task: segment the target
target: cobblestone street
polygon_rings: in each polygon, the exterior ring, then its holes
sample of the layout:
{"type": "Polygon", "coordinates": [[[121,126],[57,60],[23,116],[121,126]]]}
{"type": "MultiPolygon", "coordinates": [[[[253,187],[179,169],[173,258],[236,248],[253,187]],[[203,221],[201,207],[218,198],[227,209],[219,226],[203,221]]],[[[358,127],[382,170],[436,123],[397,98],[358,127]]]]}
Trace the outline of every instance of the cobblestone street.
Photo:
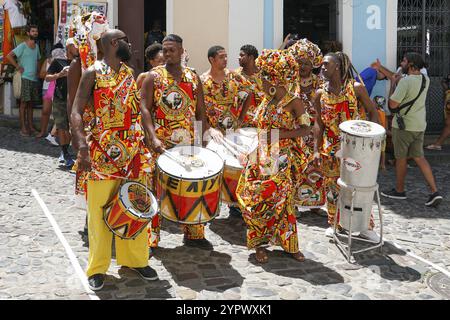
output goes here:
{"type": "MultiPolygon", "coordinates": [[[[424,205],[429,193],[419,169],[413,167],[408,170],[407,187],[408,201],[398,201],[382,198],[385,244],[382,252],[376,250],[356,255],[357,264],[348,264],[343,254],[323,233],[327,225],[325,212],[319,215],[308,211],[300,213],[298,219],[300,246],[307,259],[304,263],[297,262],[278,248],[269,253],[269,264],[257,265],[253,252],[247,250],[245,243],[245,226],[242,219],[229,216],[227,207],[223,205],[220,216],[207,226],[206,236],[213,244],[213,251],[184,247],[182,241],[183,236],[177,224],[163,220],[160,247],[150,261],[150,265],[158,271],[159,281],[145,282],[130,270],[117,267],[113,261],[103,290],[95,294],[101,299],[276,299],[290,300],[305,299],[421,299],[450,299],[449,281],[437,268],[450,273],[450,186],[450,163],[442,163],[432,166],[444,200],[438,209],[429,209],[424,205]],[[443,293],[436,292],[430,287],[439,287],[443,293]]],[[[73,175],[66,171],[58,169],[59,148],[49,146],[46,141],[20,137],[17,130],[0,127],[0,177],[2,184],[0,191],[0,299],[90,299],[65,250],[45,214],[32,193],[32,189],[36,190],[52,214],[83,270],[87,266],[88,249],[81,235],[85,222],[85,212],[76,208],[73,195],[73,175]]],[[[395,178],[392,166],[388,171],[380,174],[380,189],[392,189],[395,178]]]]}

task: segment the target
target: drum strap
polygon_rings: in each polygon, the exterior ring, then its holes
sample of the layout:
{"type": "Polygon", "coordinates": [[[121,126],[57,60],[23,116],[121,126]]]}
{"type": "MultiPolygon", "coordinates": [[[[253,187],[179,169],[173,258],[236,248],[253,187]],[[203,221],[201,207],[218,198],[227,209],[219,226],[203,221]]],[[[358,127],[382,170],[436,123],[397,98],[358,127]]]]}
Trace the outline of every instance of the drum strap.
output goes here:
{"type": "Polygon", "coordinates": [[[131,168],[131,165],[126,172],[120,168],[119,167],[116,163],[104,149],[102,148],[97,140],[93,138],[91,138],[92,142],[94,143],[95,147],[99,149],[108,159],[118,171],[119,174],[123,177],[127,177],[128,174],[131,168]]]}

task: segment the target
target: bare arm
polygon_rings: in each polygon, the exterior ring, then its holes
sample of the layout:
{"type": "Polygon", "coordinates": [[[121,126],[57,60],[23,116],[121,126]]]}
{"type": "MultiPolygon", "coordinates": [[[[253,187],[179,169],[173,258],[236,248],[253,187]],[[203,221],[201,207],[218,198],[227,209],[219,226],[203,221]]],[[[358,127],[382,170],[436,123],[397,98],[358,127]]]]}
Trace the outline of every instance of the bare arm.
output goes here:
{"type": "Polygon", "coordinates": [[[368,116],[369,120],[376,123],[379,123],[379,118],[378,113],[376,109],[376,105],[370,98],[366,89],[363,85],[359,83],[355,83],[354,87],[356,95],[358,100],[363,106],[365,111],[368,116]]]}
{"type": "Polygon", "coordinates": [[[156,76],[154,73],[150,72],[146,78],[143,81],[141,89],[141,107],[142,121],[144,128],[146,136],[146,144],[150,147],[156,152],[160,153],[164,152],[164,148],[163,144],[157,137],[154,126],[152,113],[154,112],[153,108],[154,80],[156,76]]]}
{"type": "Polygon", "coordinates": [[[48,58],[42,65],[40,69],[40,72],[39,76],[40,78],[45,80],[46,74],[47,76],[47,72],[48,58]]]}
{"type": "MultiPolygon", "coordinates": [[[[291,130],[281,130],[280,133],[280,139],[284,139],[295,138],[308,135],[310,133],[311,129],[309,126],[301,125],[301,127],[297,129],[291,130]]],[[[288,108],[295,116],[297,118],[301,117],[305,112],[305,108],[303,102],[299,99],[295,99],[287,105],[286,108],[288,108]]]]}
{"type": "MultiPolygon", "coordinates": [[[[70,119],[72,132],[72,138],[75,148],[79,150],[79,159],[81,153],[83,157],[88,156],[88,145],[86,139],[86,135],[84,130],[84,126],[82,118],[86,104],[88,103],[93,91],[94,86],[95,82],[95,70],[92,66],[82,75],[73,105],[70,119]]],[[[81,164],[81,169],[87,169],[89,168],[83,167],[81,164]]],[[[85,161],[87,159],[82,159],[85,161]]]]}
{"type": "Polygon", "coordinates": [[[67,111],[69,115],[71,114],[73,105],[81,77],[81,62],[79,59],[75,59],[71,62],[67,77],[68,91],[67,111]]]}
{"type": "Polygon", "coordinates": [[[24,68],[20,66],[16,60],[16,56],[12,50],[6,57],[6,60],[17,69],[22,73],[24,72],[24,68]]]}
{"type": "Polygon", "coordinates": [[[149,73],[150,72],[146,72],[139,74],[139,75],[136,81],[137,87],[140,90],[142,87],[144,81],[146,77],[149,73]]]}
{"type": "Polygon", "coordinates": [[[321,148],[323,144],[323,140],[324,124],[321,117],[321,106],[320,101],[322,93],[322,89],[319,89],[316,94],[313,103],[314,109],[315,107],[316,115],[315,122],[313,130],[315,140],[314,151],[316,153],[320,152],[320,148],[321,148]]]}
{"type": "Polygon", "coordinates": [[[252,98],[252,97],[254,94],[253,92],[249,92],[244,103],[238,120],[241,125],[244,121],[246,115],[251,104],[252,98]]]}
{"type": "Polygon", "coordinates": [[[205,136],[205,132],[210,129],[211,129],[206,117],[206,110],[204,99],[204,94],[202,82],[201,81],[199,76],[198,79],[197,89],[198,90],[197,97],[196,116],[196,120],[201,122],[202,126],[202,143],[205,147],[206,141],[205,136]]]}

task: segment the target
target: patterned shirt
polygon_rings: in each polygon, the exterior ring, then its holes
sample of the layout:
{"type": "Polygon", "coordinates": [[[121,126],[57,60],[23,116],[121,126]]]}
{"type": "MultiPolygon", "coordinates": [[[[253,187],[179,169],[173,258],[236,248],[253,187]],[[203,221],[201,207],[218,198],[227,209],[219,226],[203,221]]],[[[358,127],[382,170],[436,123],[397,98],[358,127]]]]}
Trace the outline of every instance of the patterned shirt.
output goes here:
{"type": "Polygon", "coordinates": [[[115,71],[103,61],[96,61],[94,65],[96,74],[94,93],[95,126],[90,143],[90,153],[92,165],[91,179],[112,179],[120,177],[139,178],[142,172],[148,171],[150,155],[144,144],[144,131],[141,125],[140,99],[132,70],[124,64],[121,65],[119,72],[115,71]]]}
{"type": "Polygon", "coordinates": [[[248,77],[243,71],[242,67],[236,70],[235,72],[245,78],[251,85],[252,96],[251,99],[250,106],[244,119],[244,125],[249,126],[255,126],[256,128],[256,123],[257,119],[255,118],[256,114],[256,110],[261,103],[265,96],[263,89],[262,80],[260,76],[260,72],[254,74],[248,77]]]}
{"type": "Polygon", "coordinates": [[[322,151],[325,156],[335,156],[336,152],[340,149],[340,132],[339,125],[345,121],[352,120],[365,119],[365,112],[358,107],[358,101],[354,89],[354,81],[349,81],[347,85],[338,96],[327,90],[327,87],[325,87],[320,99],[321,107],[321,119],[324,124],[323,147],[322,151]]]}
{"type": "Polygon", "coordinates": [[[169,148],[181,143],[186,144],[192,144],[194,137],[194,125],[198,94],[198,89],[199,78],[194,69],[186,67],[183,71],[180,84],[177,82],[164,66],[158,66],[151,71],[157,75],[154,80],[154,95],[153,100],[154,106],[154,119],[155,131],[158,138],[169,148]]]}
{"type": "Polygon", "coordinates": [[[205,105],[206,109],[206,115],[209,122],[212,127],[225,131],[234,127],[237,122],[241,111],[243,102],[252,91],[250,82],[240,75],[227,69],[225,71],[226,75],[224,80],[219,83],[215,82],[211,76],[206,73],[201,76],[201,80],[203,84],[205,105]]]}

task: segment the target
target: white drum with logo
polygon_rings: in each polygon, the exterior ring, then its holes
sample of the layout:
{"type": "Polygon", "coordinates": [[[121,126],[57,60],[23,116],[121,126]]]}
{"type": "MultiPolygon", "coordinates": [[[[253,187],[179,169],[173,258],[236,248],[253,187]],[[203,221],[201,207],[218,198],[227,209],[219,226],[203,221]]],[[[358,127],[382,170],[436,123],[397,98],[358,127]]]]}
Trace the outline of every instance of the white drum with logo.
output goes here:
{"type": "Polygon", "coordinates": [[[340,178],[347,185],[355,187],[371,187],[376,185],[377,177],[381,154],[382,145],[385,139],[386,131],[381,125],[373,122],[358,120],[351,120],[343,123],[339,126],[341,133],[341,159],[340,178]]]}

